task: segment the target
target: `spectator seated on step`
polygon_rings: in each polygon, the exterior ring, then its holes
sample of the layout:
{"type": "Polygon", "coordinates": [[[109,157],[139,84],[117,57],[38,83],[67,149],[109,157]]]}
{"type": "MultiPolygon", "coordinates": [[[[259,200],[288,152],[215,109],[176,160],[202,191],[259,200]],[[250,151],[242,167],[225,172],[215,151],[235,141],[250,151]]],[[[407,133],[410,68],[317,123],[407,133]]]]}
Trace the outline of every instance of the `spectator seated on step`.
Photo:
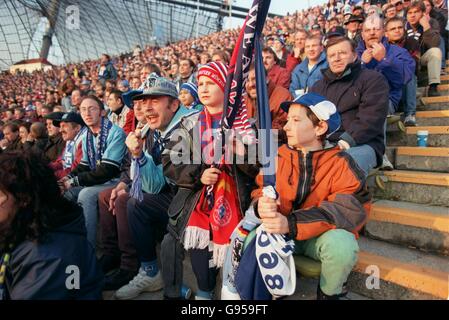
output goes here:
{"type": "Polygon", "coordinates": [[[306,59],[296,66],[291,75],[290,92],[293,97],[306,93],[310,87],[314,86],[314,83],[323,77],[321,70],[328,68],[325,52],[321,41],[321,37],[314,36],[310,36],[306,38],[305,47],[306,59]]]}
{"type": "Polygon", "coordinates": [[[403,89],[401,101],[404,113],[404,124],[407,126],[416,126],[416,102],[417,82],[417,78],[419,66],[419,60],[420,52],[419,48],[420,44],[416,39],[410,37],[406,37],[405,30],[405,23],[403,19],[398,17],[394,17],[387,20],[385,24],[385,35],[391,45],[392,44],[402,47],[407,50],[415,61],[416,68],[415,69],[415,74],[413,74],[410,81],[406,83],[403,89]]]}
{"type": "Polygon", "coordinates": [[[326,51],[329,68],[323,71],[323,79],[317,81],[310,91],[320,94],[335,104],[342,119],[342,124],[339,130],[330,136],[329,141],[338,142],[340,147],[350,154],[359,166],[368,175],[369,170],[382,164],[382,158],[385,150],[384,129],[388,107],[388,100],[389,86],[384,76],[375,70],[363,69],[355,51],[355,44],[346,37],[333,37],[327,42],[326,51]]]}
{"type": "Polygon", "coordinates": [[[406,9],[406,14],[407,22],[405,27],[406,29],[406,37],[416,39],[419,43],[420,60],[419,62],[420,66],[427,66],[428,81],[429,87],[428,92],[428,96],[438,96],[439,94],[437,88],[441,81],[441,67],[442,53],[440,47],[440,35],[438,22],[425,13],[426,8],[422,1],[415,1],[406,9]]]}
{"type": "Polygon", "coordinates": [[[80,204],[83,208],[86,224],[88,241],[95,247],[96,245],[96,237],[98,210],[98,194],[105,189],[116,184],[119,176],[122,163],[126,150],[125,142],[126,136],[123,130],[114,124],[104,116],[104,105],[96,96],[88,95],[82,101],[80,107],[80,113],[83,120],[87,127],[87,132],[85,137],[82,142],[83,157],[78,166],[65,177],[59,180],[61,188],[65,193],[65,197],[80,204]]]}
{"type": "Polygon", "coordinates": [[[280,61],[275,52],[270,48],[268,47],[263,49],[262,54],[264,65],[266,69],[267,74],[270,79],[274,84],[279,85],[289,90],[290,80],[290,73],[287,69],[283,68],[279,65],[280,61]]]}
{"type": "Polygon", "coordinates": [[[317,291],[317,299],[338,299],[346,295],[345,283],[356,262],[359,249],[357,242],[358,232],[366,222],[371,204],[371,197],[366,187],[364,173],[351,157],[334,144],[330,144],[326,139],[341,127],[341,119],[335,105],[324,97],[315,93],[309,93],[288,102],[284,102],[281,106],[288,114],[288,121],[284,128],[288,138],[288,143],[279,147],[276,172],[276,189],[279,194],[278,201],[263,195],[263,175],[259,174],[256,181],[259,188],[252,192],[253,204],[256,213],[260,218],[266,231],[270,233],[284,234],[295,240],[295,252],[321,262],[320,282],[317,291]]]}
{"type": "Polygon", "coordinates": [[[371,15],[364,21],[362,29],[362,35],[363,41],[360,41],[356,50],[364,68],[375,70],[381,73],[387,80],[390,88],[389,93],[389,115],[393,115],[397,110],[399,102],[402,96],[403,86],[409,82],[415,70],[415,62],[410,55],[408,51],[398,46],[389,44],[388,40],[384,36],[384,30],[383,19],[376,15],[371,15]]]}

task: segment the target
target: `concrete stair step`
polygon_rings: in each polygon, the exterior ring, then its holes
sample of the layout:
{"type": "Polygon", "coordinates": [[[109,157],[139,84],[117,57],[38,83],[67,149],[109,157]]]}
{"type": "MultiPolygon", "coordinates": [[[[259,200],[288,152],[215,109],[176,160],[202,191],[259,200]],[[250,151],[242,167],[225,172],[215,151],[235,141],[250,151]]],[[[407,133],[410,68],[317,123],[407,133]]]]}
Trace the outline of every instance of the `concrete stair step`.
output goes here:
{"type": "Polygon", "coordinates": [[[358,261],[348,280],[349,290],[374,299],[387,300],[442,299],[449,299],[449,258],[442,257],[384,242],[362,237],[359,240],[360,251],[358,261]]]}
{"type": "Polygon", "coordinates": [[[425,130],[429,132],[427,143],[428,147],[449,147],[449,126],[418,126],[414,127],[407,127],[404,135],[402,132],[387,132],[387,146],[417,146],[417,132],[421,130],[425,130]]]}
{"type": "Polygon", "coordinates": [[[369,220],[365,228],[365,235],[370,238],[377,239],[389,242],[432,252],[449,255],[449,208],[445,207],[437,207],[417,204],[406,202],[383,200],[378,200],[373,203],[369,220]]]}
{"type": "Polygon", "coordinates": [[[449,148],[429,147],[389,147],[386,149],[394,149],[393,152],[386,153],[396,169],[439,172],[444,172],[449,173],[449,148]]]}
{"type": "Polygon", "coordinates": [[[421,130],[425,130],[429,132],[427,144],[430,147],[449,147],[449,126],[418,126],[416,127],[407,127],[406,130],[408,146],[416,146],[417,140],[416,136],[417,132],[421,130]]]}
{"type": "Polygon", "coordinates": [[[420,111],[416,112],[416,116],[417,124],[420,126],[441,126],[448,125],[449,123],[449,106],[447,110],[422,111],[420,111]]]}
{"type": "Polygon", "coordinates": [[[449,96],[445,95],[441,95],[443,96],[429,97],[421,97],[421,100],[424,105],[433,104],[439,104],[444,103],[449,104],[449,96]]]}
{"type": "Polygon", "coordinates": [[[449,84],[442,84],[438,86],[438,91],[448,91],[449,89],[449,84]]]}
{"type": "Polygon", "coordinates": [[[381,178],[385,178],[385,190],[378,188],[374,189],[375,198],[388,200],[401,201],[438,206],[449,207],[449,173],[424,172],[404,170],[394,170],[392,171],[385,171],[381,173],[381,178]]]}

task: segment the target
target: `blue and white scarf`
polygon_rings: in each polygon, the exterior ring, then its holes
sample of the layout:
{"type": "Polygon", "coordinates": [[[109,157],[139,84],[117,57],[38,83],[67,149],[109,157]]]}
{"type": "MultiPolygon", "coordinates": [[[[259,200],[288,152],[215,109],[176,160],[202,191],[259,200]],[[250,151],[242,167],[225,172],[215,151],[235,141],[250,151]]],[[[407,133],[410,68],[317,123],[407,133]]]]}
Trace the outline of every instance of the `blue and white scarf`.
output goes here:
{"type": "Polygon", "coordinates": [[[62,164],[64,169],[66,169],[71,168],[76,157],[76,151],[80,142],[82,142],[82,139],[87,129],[86,127],[82,127],[80,131],[78,133],[73,140],[67,142],[62,158],[62,164]]]}
{"type": "MultiPolygon", "coordinates": [[[[140,166],[145,163],[145,156],[143,152],[140,158],[135,158],[133,157],[131,161],[130,174],[132,181],[130,192],[130,197],[134,198],[140,202],[143,200],[142,183],[140,172],[140,166]]],[[[154,143],[151,152],[151,154],[156,165],[160,164],[160,159],[162,152],[164,146],[162,142],[161,134],[157,129],[153,133],[153,139],[154,143]]],[[[145,137],[149,128],[147,124],[140,133],[141,137],[145,137]]],[[[144,146],[144,150],[147,148],[144,146]]]]}
{"type": "Polygon", "coordinates": [[[231,237],[230,248],[227,253],[223,270],[223,285],[221,294],[222,300],[239,300],[241,299],[236,287],[235,279],[240,262],[244,254],[254,254],[254,259],[257,259],[257,264],[267,289],[275,299],[280,297],[292,295],[294,293],[296,285],[296,274],[293,256],[294,248],[294,240],[287,240],[285,236],[280,234],[271,234],[266,232],[260,220],[255,215],[252,205],[246,212],[244,218],[235,229],[231,237]],[[244,251],[245,241],[249,233],[256,228],[256,252],[252,251],[244,251]]]}
{"type": "Polygon", "coordinates": [[[112,128],[113,124],[108,118],[102,117],[101,122],[101,127],[97,144],[96,149],[94,145],[95,141],[94,136],[91,130],[88,130],[87,135],[87,153],[89,164],[90,169],[93,171],[99,165],[107,146],[107,138],[109,134],[110,129],[112,128]]]}

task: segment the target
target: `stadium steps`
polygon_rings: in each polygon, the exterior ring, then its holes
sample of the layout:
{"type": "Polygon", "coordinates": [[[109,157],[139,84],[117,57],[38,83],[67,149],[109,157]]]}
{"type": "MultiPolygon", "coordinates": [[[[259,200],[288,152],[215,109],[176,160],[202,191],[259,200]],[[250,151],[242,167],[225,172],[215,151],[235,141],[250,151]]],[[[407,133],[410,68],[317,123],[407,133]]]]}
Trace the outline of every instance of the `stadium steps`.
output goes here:
{"type": "Polygon", "coordinates": [[[426,171],[449,173],[449,148],[437,147],[406,147],[401,146],[397,147],[387,147],[387,154],[390,161],[394,164],[395,168],[403,170],[426,171]]]}
{"type": "Polygon", "coordinates": [[[405,134],[401,134],[398,130],[394,131],[387,131],[387,137],[388,145],[393,146],[417,146],[417,132],[423,130],[428,131],[428,138],[427,143],[428,147],[444,147],[449,145],[449,126],[417,126],[415,127],[407,127],[405,134]]]}
{"type": "Polygon", "coordinates": [[[417,124],[420,126],[441,126],[448,125],[449,123],[449,110],[438,110],[434,111],[418,111],[416,112],[416,116],[417,124]]]}
{"type": "MultiPolygon", "coordinates": [[[[449,299],[449,172],[447,164],[449,149],[449,125],[446,121],[449,116],[449,96],[422,99],[421,111],[416,114],[419,127],[407,128],[406,133],[392,132],[387,136],[388,154],[396,169],[380,173],[380,177],[384,180],[385,190],[375,189],[373,193],[375,197],[369,219],[359,240],[359,259],[348,280],[349,293],[347,299],[449,299]],[[416,148],[416,130],[425,129],[429,131],[429,148],[416,148]]],[[[287,299],[311,300],[316,298],[317,278],[304,277],[298,274],[296,293],[287,299]]],[[[196,283],[187,254],[184,266],[184,282],[196,291],[196,283]]],[[[153,300],[162,298],[162,291],[154,293],[145,293],[135,299],[153,300]]],[[[110,299],[113,292],[105,292],[105,298],[110,299]]]]}
{"type": "Polygon", "coordinates": [[[358,261],[353,271],[348,279],[348,286],[351,291],[373,299],[383,300],[402,299],[408,300],[423,299],[448,299],[449,295],[449,258],[427,253],[416,249],[412,249],[399,245],[371,239],[362,236],[359,240],[360,253],[358,261]]]}
{"type": "MultiPolygon", "coordinates": [[[[446,94],[440,97],[421,98],[421,111],[416,114],[419,127],[408,127],[404,133],[397,130],[387,134],[387,153],[396,170],[378,173],[385,186],[385,191],[379,188],[373,189],[375,197],[368,222],[363,231],[359,242],[360,246],[359,260],[349,279],[349,289],[353,292],[375,299],[449,299],[449,120],[449,96],[446,94]],[[417,147],[416,132],[420,130],[429,130],[428,148],[417,147]],[[377,280],[373,270],[378,271],[379,288],[372,287],[377,280]]],[[[440,86],[440,90],[446,92],[449,88],[440,86]]]]}

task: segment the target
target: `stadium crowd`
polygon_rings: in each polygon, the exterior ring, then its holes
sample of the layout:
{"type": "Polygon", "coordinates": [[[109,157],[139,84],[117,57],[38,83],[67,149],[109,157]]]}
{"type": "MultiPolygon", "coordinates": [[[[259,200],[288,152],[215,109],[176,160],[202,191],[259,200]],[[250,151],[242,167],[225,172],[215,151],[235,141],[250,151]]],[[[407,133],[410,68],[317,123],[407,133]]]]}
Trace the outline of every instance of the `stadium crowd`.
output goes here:
{"type": "MultiPolygon", "coordinates": [[[[102,299],[102,291],[114,290],[116,299],[132,299],[144,292],[163,290],[165,299],[186,297],[182,271],[185,251],[189,254],[199,290],[195,294],[195,299],[212,299],[220,290],[222,298],[236,298],[236,286],[241,297],[271,299],[272,293],[257,282],[240,277],[233,261],[236,249],[228,247],[230,239],[239,240],[234,231],[255,220],[260,220],[267,233],[285,235],[295,246],[295,253],[304,254],[323,263],[317,294],[318,299],[338,299],[346,294],[346,280],[357,260],[357,237],[368,216],[371,200],[366,184],[366,176],[373,168],[394,169],[385,154],[387,119],[397,117],[407,126],[416,126],[416,98],[418,85],[426,87],[425,95],[437,96],[448,52],[447,0],[380,0],[348,1],[330,0],[326,4],[295,12],[284,17],[268,18],[263,29],[265,47],[262,53],[273,129],[279,130],[277,201],[263,192],[263,176],[257,163],[233,163],[211,167],[214,152],[207,148],[221,124],[227,68],[240,30],[229,30],[160,47],[135,47],[131,53],[112,57],[105,53],[100,59],[54,67],[48,71],[0,73],[0,264],[0,299],[102,299]],[[65,265],[77,265],[81,270],[81,290],[66,289],[65,265]],[[217,274],[222,266],[232,280],[217,288],[217,274]],[[199,151],[202,155],[197,162],[177,163],[173,159],[182,155],[190,160],[199,151]],[[160,262],[155,248],[160,241],[160,262]],[[230,188],[218,188],[225,183],[230,188]]],[[[246,83],[244,98],[247,113],[239,118],[242,127],[258,127],[256,73],[253,63],[246,83]]],[[[250,148],[240,141],[234,141],[233,156],[245,156],[250,148]]],[[[240,264],[252,262],[241,253],[240,264]]]]}

